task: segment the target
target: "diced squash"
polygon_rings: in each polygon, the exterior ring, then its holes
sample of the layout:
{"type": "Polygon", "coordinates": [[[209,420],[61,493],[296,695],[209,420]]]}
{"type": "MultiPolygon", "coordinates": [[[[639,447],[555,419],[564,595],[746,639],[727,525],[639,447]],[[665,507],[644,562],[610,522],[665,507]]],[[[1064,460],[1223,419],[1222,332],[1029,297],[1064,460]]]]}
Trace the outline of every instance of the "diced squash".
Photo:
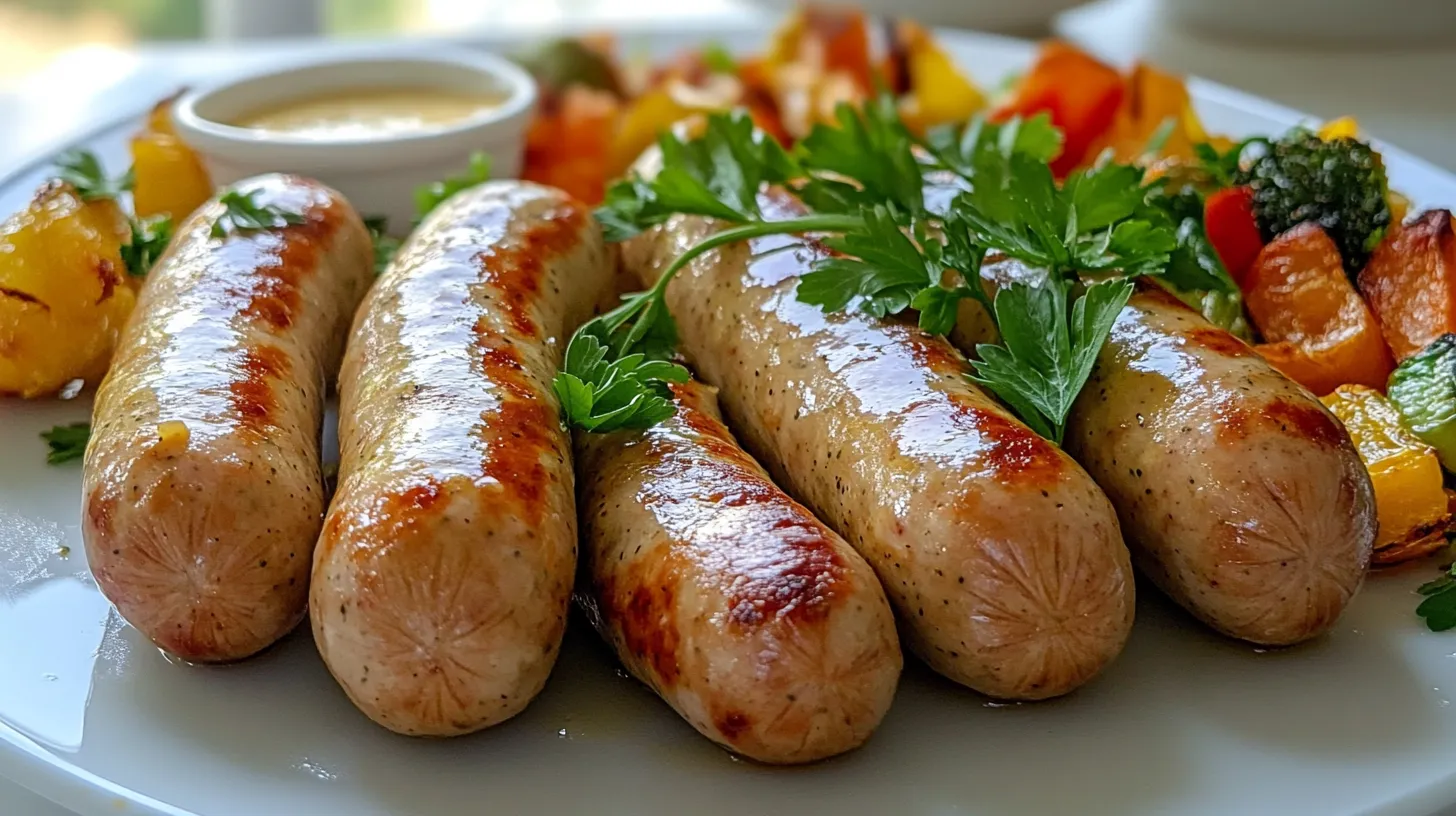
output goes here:
{"type": "Polygon", "coordinates": [[[1395,407],[1376,390],[1357,385],[1343,385],[1322,400],[1345,426],[1370,474],[1374,488],[1379,529],[1375,543],[1374,561],[1379,565],[1421,557],[1445,545],[1444,535],[1451,521],[1441,467],[1435,451],[1405,428],[1395,407]]]}
{"type": "Polygon", "coordinates": [[[120,254],[121,244],[130,235],[113,200],[83,201],[72,186],[54,181],[39,190],[31,205],[0,225],[0,394],[34,397],[53,394],[75,378],[94,383],[104,374],[119,334],[135,303],[135,292],[120,254]]]}
{"type": "Polygon", "coordinates": [[[213,185],[200,157],[178,137],[169,115],[174,99],[169,97],[154,107],[148,118],[146,127],[132,139],[130,146],[135,174],[134,209],[140,218],[169,214],[175,223],[186,217],[213,195],[213,185]]]}
{"type": "Polygon", "coordinates": [[[1382,389],[1394,365],[1373,316],[1345,275],[1337,246],[1317,224],[1305,223],[1277,237],[1261,251],[1244,280],[1245,305],[1252,320],[1270,346],[1259,349],[1271,364],[1318,395],[1327,394],[1346,382],[1382,389]]]}
{"type": "Polygon", "coordinates": [[[906,21],[898,24],[898,36],[904,49],[909,91],[901,101],[902,115],[911,131],[922,132],[935,125],[966,122],[987,103],[984,94],[958,67],[955,61],[921,25],[906,21]]]}
{"type": "Polygon", "coordinates": [[[1064,177],[1084,161],[1091,158],[1090,149],[1111,127],[1124,95],[1124,81],[1118,71],[1069,44],[1052,40],[1042,46],[1034,66],[1021,78],[1009,99],[996,108],[991,117],[995,121],[1003,121],[1017,115],[1028,118],[1040,112],[1048,112],[1052,120],[1064,133],[1063,151],[1051,164],[1057,177],[1064,177]]]}
{"type": "Polygon", "coordinates": [[[1145,156],[1151,138],[1169,121],[1172,129],[1154,156],[1192,159],[1194,155],[1193,145],[1195,141],[1206,141],[1207,137],[1193,109],[1190,96],[1182,78],[1138,62],[1127,75],[1122,98],[1110,129],[1087,150],[1086,159],[1092,159],[1108,148],[1112,149],[1115,158],[1122,162],[1132,162],[1145,156]]]}
{"type": "Polygon", "coordinates": [[[1456,238],[1451,213],[1445,209],[1424,212],[1407,225],[1393,226],[1358,277],[1358,286],[1378,320],[1387,342],[1397,360],[1403,360],[1419,352],[1444,334],[1456,332],[1456,238]]]}
{"type": "Polygon", "coordinates": [[[1425,349],[1403,361],[1391,376],[1389,382],[1389,396],[1407,426],[1414,434],[1433,447],[1446,469],[1456,472],[1456,335],[1448,334],[1438,339],[1425,349]]]}

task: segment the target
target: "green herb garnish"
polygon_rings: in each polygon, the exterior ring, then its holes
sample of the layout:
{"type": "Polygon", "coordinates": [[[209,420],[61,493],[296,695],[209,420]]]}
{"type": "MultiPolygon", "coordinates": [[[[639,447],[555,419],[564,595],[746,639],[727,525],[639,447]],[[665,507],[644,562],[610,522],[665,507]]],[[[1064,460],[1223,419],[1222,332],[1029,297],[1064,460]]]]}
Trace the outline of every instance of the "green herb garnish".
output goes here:
{"type": "MultiPolygon", "coordinates": [[[[790,153],[759,132],[744,113],[712,114],[700,136],[685,140],[671,133],[661,136],[662,168],[651,181],[633,176],[613,185],[597,215],[610,240],[622,240],[680,213],[712,217],[728,225],[679,255],[648,291],[629,296],[619,308],[588,323],[572,341],[583,344],[558,377],[557,389],[569,425],[593,431],[603,383],[645,402],[665,388],[661,370],[648,369],[632,377],[645,363],[670,356],[678,333],[662,299],[671,278],[691,260],[718,246],[765,235],[813,233],[834,255],[819,259],[798,283],[797,298],[832,312],[854,308],[880,318],[914,307],[925,330],[944,334],[953,327],[960,299],[971,298],[984,304],[1001,330],[1004,345],[981,345],[972,378],[994,391],[1039,432],[1060,442],[1068,413],[1117,315],[1132,292],[1131,275],[1162,274],[1178,244],[1175,227],[1166,216],[1150,217],[1140,169],[1110,162],[1056,184],[1047,162],[1060,151],[1061,135],[1045,115],[999,124],[977,121],[962,131],[939,130],[920,145],[928,158],[920,160],[891,100],[881,97],[858,109],[841,105],[834,125],[819,125],[790,153]],[[1045,281],[1008,283],[992,298],[982,286],[979,270],[989,250],[1046,271],[1045,281]],[[799,217],[769,222],[758,208],[758,195],[765,184],[785,186],[798,195],[809,212],[799,217]],[[928,172],[957,173],[966,187],[943,213],[928,213],[923,193],[928,172]],[[604,373],[613,361],[632,361],[615,379],[604,373]],[[1083,275],[1105,281],[1083,284],[1083,275]]],[[[670,403],[637,409],[632,422],[650,424],[670,403]]],[[[631,401],[615,393],[607,408],[619,410],[631,401]]]]}
{"type": "Polygon", "coordinates": [[[1423,618],[1431,631],[1445,631],[1456,627],[1456,564],[1452,564],[1440,577],[1419,587],[1416,592],[1425,597],[1416,610],[1417,615],[1423,618]]]}
{"type": "Polygon", "coordinates": [[[256,200],[259,191],[253,190],[245,193],[237,190],[229,190],[218,200],[225,210],[213,223],[210,234],[214,238],[223,238],[230,234],[254,231],[305,223],[304,214],[285,210],[275,205],[260,205],[256,200]]]}
{"type": "Polygon", "coordinates": [[[114,199],[131,190],[135,183],[134,167],[115,179],[107,176],[97,156],[89,150],[76,149],[65,152],[56,159],[57,177],[73,186],[84,200],[114,199]]]}
{"type": "Polygon", "coordinates": [[[401,245],[401,240],[390,235],[387,229],[387,218],[383,216],[371,216],[363,218],[364,223],[372,241],[374,257],[374,266],[376,275],[382,274],[398,251],[401,245]]]}
{"type": "Polygon", "coordinates": [[[59,464],[82,458],[90,436],[90,423],[80,422],[67,425],[58,425],[40,435],[50,448],[46,460],[49,464],[59,464]]]}
{"type": "Polygon", "coordinates": [[[173,225],[170,216],[153,216],[146,218],[129,218],[130,232],[130,241],[120,247],[120,253],[129,275],[144,278],[169,245],[173,234],[173,225]]]}
{"type": "Polygon", "coordinates": [[[419,187],[414,194],[416,209],[415,225],[419,223],[437,207],[460,191],[476,186],[489,180],[491,168],[490,156],[478,151],[470,155],[468,168],[464,173],[419,187]]]}

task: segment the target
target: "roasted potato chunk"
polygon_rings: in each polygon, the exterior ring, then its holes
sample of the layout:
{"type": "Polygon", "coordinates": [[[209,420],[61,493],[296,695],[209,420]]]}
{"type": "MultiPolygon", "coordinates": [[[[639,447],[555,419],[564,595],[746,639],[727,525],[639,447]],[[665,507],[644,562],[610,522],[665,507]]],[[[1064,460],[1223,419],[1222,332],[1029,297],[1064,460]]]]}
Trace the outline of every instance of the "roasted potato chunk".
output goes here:
{"type": "Polygon", "coordinates": [[[76,378],[92,382],[103,376],[119,334],[135,302],[135,283],[130,280],[119,250],[129,234],[121,212],[113,200],[84,201],[72,186],[56,181],[41,188],[29,206],[0,225],[0,394],[34,397],[52,394],[76,378]]]}

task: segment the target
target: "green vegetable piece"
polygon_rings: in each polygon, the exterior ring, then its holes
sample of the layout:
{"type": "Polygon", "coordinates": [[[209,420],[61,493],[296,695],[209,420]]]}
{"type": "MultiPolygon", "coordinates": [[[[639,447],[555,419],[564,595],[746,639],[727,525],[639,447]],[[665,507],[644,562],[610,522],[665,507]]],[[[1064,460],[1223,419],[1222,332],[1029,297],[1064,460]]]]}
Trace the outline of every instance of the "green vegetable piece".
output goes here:
{"type": "Polygon", "coordinates": [[[416,226],[437,207],[457,193],[488,181],[490,177],[491,165],[489,156],[482,152],[476,151],[470,156],[468,168],[464,173],[424,185],[416,189],[414,195],[416,210],[416,226]]]}
{"type": "Polygon", "coordinates": [[[1326,140],[1307,130],[1297,129],[1268,144],[1265,153],[1234,174],[1234,182],[1252,188],[1254,214],[1266,242],[1303,222],[1316,221],[1338,245],[1347,273],[1352,279],[1360,272],[1383,237],[1391,220],[1386,172],[1380,155],[1368,144],[1352,137],[1326,140]]]}
{"type": "Polygon", "coordinates": [[[84,200],[114,199],[134,188],[134,167],[115,179],[108,177],[98,157],[92,151],[76,149],[65,152],[56,159],[57,177],[73,186],[84,200]]]}
{"type": "Polygon", "coordinates": [[[134,277],[144,278],[169,245],[173,234],[173,225],[170,216],[153,216],[145,218],[130,218],[130,242],[121,246],[120,253],[128,273],[134,277]]]}
{"type": "Polygon", "coordinates": [[[1416,612],[1418,616],[1424,619],[1429,629],[1436,632],[1445,631],[1456,627],[1456,565],[1452,565],[1442,576],[1419,587],[1417,592],[1425,598],[1418,606],[1416,612]]]}
{"type": "Polygon", "coordinates": [[[46,460],[48,464],[60,464],[82,458],[89,440],[91,428],[89,423],[80,422],[67,425],[58,425],[40,435],[50,448],[46,460]]]}
{"type": "Polygon", "coordinates": [[[383,273],[401,246],[402,241],[388,233],[387,218],[383,216],[367,216],[363,220],[372,240],[374,253],[374,264],[376,276],[383,273]]]}
{"type": "Polygon", "coordinates": [[[249,232],[304,223],[305,219],[302,213],[287,211],[273,205],[260,205],[257,201],[257,189],[244,193],[231,189],[218,200],[225,210],[213,223],[210,234],[214,238],[223,238],[231,234],[249,232]]]}
{"type": "Polygon", "coordinates": [[[539,83],[548,88],[563,89],[573,85],[581,85],[622,95],[618,75],[607,56],[573,38],[561,38],[546,42],[531,51],[516,55],[513,60],[530,72],[539,83]]]}
{"type": "Polygon", "coordinates": [[[1444,468],[1456,473],[1456,334],[1447,334],[1435,341],[1424,350],[1402,362],[1389,379],[1388,395],[1412,433],[1435,448],[1444,468]]]}

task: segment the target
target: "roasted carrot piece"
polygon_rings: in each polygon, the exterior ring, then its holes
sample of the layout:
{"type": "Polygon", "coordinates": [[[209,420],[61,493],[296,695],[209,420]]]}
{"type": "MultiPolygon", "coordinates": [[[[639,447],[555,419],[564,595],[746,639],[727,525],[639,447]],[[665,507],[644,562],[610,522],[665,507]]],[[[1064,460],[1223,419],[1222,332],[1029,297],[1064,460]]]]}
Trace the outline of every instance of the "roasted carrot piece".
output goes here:
{"type": "Polygon", "coordinates": [[[1027,117],[1046,110],[1053,122],[1065,132],[1063,152],[1051,165],[1057,177],[1064,177],[1089,157],[1089,148],[1109,131],[1124,95],[1124,82],[1119,72],[1069,44],[1052,40],[1042,46],[1036,63],[1018,84],[1010,99],[999,106],[991,115],[992,121],[1004,121],[1015,115],[1027,117]]]}
{"type": "Polygon", "coordinates": [[[1253,198],[1252,191],[1246,187],[1235,187],[1221,190],[1209,196],[1205,204],[1205,232],[1233,279],[1241,283],[1263,248],[1264,242],[1252,210],[1253,198]]]}
{"type": "Polygon", "coordinates": [[[1397,360],[1403,360],[1419,351],[1444,334],[1456,332],[1456,237],[1451,213],[1445,209],[1424,212],[1406,225],[1393,227],[1358,277],[1358,286],[1378,320],[1385,339],[1397,360]]]}
{"type": "Polygon", "coordinates": [[[1342,384],[1351,383],[1382,389],[1395,365],[1373,315],[1345,275],[1337,246],[1317,224],[1305,223],[1278,236],[1260,252],[1244,280],[1245,305],[1256,327],[1271,345],[1258,349],[1277,368],[1318,395],[1328,394],[1342,384]]]}

